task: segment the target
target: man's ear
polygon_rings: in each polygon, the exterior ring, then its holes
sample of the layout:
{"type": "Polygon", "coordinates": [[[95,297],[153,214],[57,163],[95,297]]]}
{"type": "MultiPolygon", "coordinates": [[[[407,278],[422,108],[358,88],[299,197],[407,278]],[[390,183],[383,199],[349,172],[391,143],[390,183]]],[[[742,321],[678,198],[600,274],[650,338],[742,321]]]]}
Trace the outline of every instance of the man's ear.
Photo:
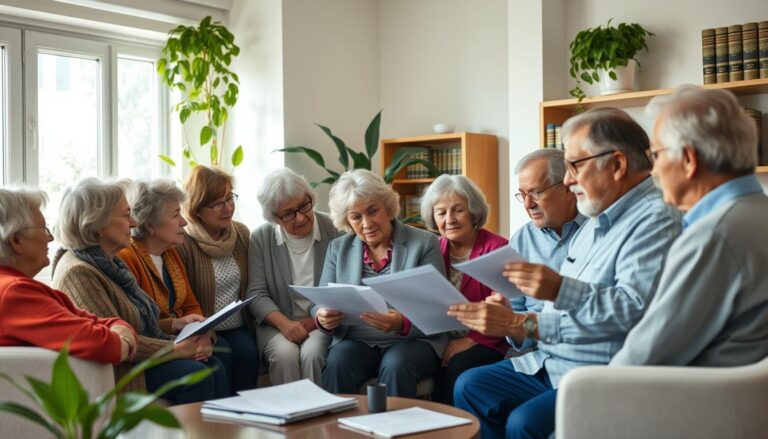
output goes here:
{"type": "Polygon", "coordinates": [[[20,255],[23,254],[23,247],[20,240],[20,236],[18,232],[14,234],[13,234],[9,241],[11,248],[13,252],[20,255]]]}
{"type": "Polygon", "coordinates": [[[682,153],[681,162],[685,171],[685,175],[687,179],[692,179],[700,170],[700,166],[698,162],[698,155],[696,150],[692,147],[688,145],[684,145],[682,149],[682,153]]]}
{"type": "Polygon", "coordinates": [[[613,177],[615,181],[620,181],[627,175],[628,171],[628,161],[626,155],[618,151],[611,155],[611,160],[607,166],[612,166],[613,173],[613,177]]]}

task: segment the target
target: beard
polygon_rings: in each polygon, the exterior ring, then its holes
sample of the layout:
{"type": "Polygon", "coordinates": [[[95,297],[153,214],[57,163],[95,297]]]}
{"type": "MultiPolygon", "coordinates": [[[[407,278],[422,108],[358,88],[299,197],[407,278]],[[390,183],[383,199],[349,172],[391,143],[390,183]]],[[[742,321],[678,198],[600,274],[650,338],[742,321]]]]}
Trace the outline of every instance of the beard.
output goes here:
{"type": "Polygon", "coordinates": [[[575,194],[583,194],[582,198],[577,198],[577,210],[583,215],[589,217],[597,217],[603,210],[601,206],[601,200],[597,200],[589,197],[588,193],[580,185],[573,185],[568,189],[575,194]]]}

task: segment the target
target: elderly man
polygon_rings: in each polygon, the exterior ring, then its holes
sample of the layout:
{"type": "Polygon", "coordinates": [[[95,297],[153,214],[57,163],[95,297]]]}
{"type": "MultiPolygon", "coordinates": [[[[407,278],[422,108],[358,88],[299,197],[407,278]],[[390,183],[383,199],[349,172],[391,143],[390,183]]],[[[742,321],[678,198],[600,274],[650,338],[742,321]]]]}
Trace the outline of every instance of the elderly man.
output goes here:
{"type": "Polygon", "coordinates": [[[484,319],[497,322],[487,326],[490,332],[511,337],[517,345],[527,338],[538,339],[539,355],[522,355],[519,363],[502,368],[496,365],[470,370],[459,378],[455,393],[456,406],[474,413],[481,421],[483,437],[546,437],[554,431],[554,413],[557,385],[564,373],[576,367],[591,364],[606,364],[621,347],[628,332],[641,317],[654,293],[667,250],[681,230],[678,211],[665,205],[649,174],[651,166],[646,155],[649,144],[648,137],[640,126],[621,110],[607,108],[592,110],[570,119],[564,124],[566,176],[563,183],[576,195],[578,211],[591,218],[579,228],[570,244],[559,274],[545,265],[528,262],[506,264],[504,275],[526,294],[546,301],[540,313],[516,314],[499,312],[503,305],[487,306],[480,311],[481,305],[455,305],[450,312],[474,330],[484,319]]]}
{"type": "Polygon", "coordinates": [[[745,114],[731,92],[683,86],[671,96],[656,98],[649,104],[649,110],[659,112],[655,125],[650,153],[654,160],[654,172],[659,178],[665,201],[687,212],[683,218],[684,231],[672,246],[659,283],[659,291],[651,303],[645,316],[630,333],[623,348],[612,360],[610,364],[724,366],[753,364],[768,355],[768,271],[764,268],[768,255],[768,235],[761,233],[768,215],[768,199],[754,174],[757,140],[754,124],[745,114]]]}

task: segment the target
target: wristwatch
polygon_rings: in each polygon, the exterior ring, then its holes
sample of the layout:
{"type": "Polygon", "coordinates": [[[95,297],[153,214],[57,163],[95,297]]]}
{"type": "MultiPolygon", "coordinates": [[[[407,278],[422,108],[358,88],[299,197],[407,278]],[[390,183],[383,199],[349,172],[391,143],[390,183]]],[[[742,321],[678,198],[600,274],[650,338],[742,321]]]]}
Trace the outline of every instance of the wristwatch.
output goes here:
{"type": "Polygon", "coordinates": [[[523,320],[522,326],[525,331],[526,337],[530,338],[534,338],[535,334],[537,330],[537,320],[532,313],[529,313],[524,321],[523,320]]]}

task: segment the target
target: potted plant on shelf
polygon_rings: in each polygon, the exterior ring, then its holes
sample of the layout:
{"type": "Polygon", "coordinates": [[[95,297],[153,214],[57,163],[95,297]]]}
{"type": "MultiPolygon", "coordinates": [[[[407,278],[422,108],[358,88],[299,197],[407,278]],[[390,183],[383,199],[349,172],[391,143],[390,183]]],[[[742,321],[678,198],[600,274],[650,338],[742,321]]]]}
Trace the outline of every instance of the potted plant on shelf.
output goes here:
{"type": "Polygon", "coordinates": [[[581,81],[591,84],[599,81],[601,85],[601,94],[611,94],[633,90],[635,73],[639,65],[635,56],[642,49],[648,50],[646,43],[646,37],[655,35],[636,23],[621,23],[617,26],[611,26],[612,19],[605,25],[580,31],[569,45],[571,53],[569,74],[576,80],[576,86],[568,92],[580,101],[586,96],[581,87],[581,81]]]}
{"type": "MultiPolygon", "coordinates": [[[[234,35],[219,22],[213,22],[209,15],[203,19],[197,27],[181,25],[170,31],[168,40],[162,50],[162,58],[158,59],[157,70],[163,81],[169,88],[179,91],[183,97],[174,107],[184,128],[183,134],[185,139],[182,154],[192,168],[199,163],[189,143],[190,136],[187,131],[191,116],[197,114],[203,117],[204,121],[198,135],[191,138],[198,140],[201,148],[209,147],[208,158],[211,165],[220,165],[223,154],[225,127],[229,111],[237,102],[239,90],[239,78],[229,67],[232,61],[239,53],[240,49],[234,42],[234,35]]],[[[238,146],[231,154],[230,162],[236,168],[243,160],[242,146],[238,146]]],[[[174,167],[176,162],[166,155],[160,155],[160,159],[174,167]]]]}

